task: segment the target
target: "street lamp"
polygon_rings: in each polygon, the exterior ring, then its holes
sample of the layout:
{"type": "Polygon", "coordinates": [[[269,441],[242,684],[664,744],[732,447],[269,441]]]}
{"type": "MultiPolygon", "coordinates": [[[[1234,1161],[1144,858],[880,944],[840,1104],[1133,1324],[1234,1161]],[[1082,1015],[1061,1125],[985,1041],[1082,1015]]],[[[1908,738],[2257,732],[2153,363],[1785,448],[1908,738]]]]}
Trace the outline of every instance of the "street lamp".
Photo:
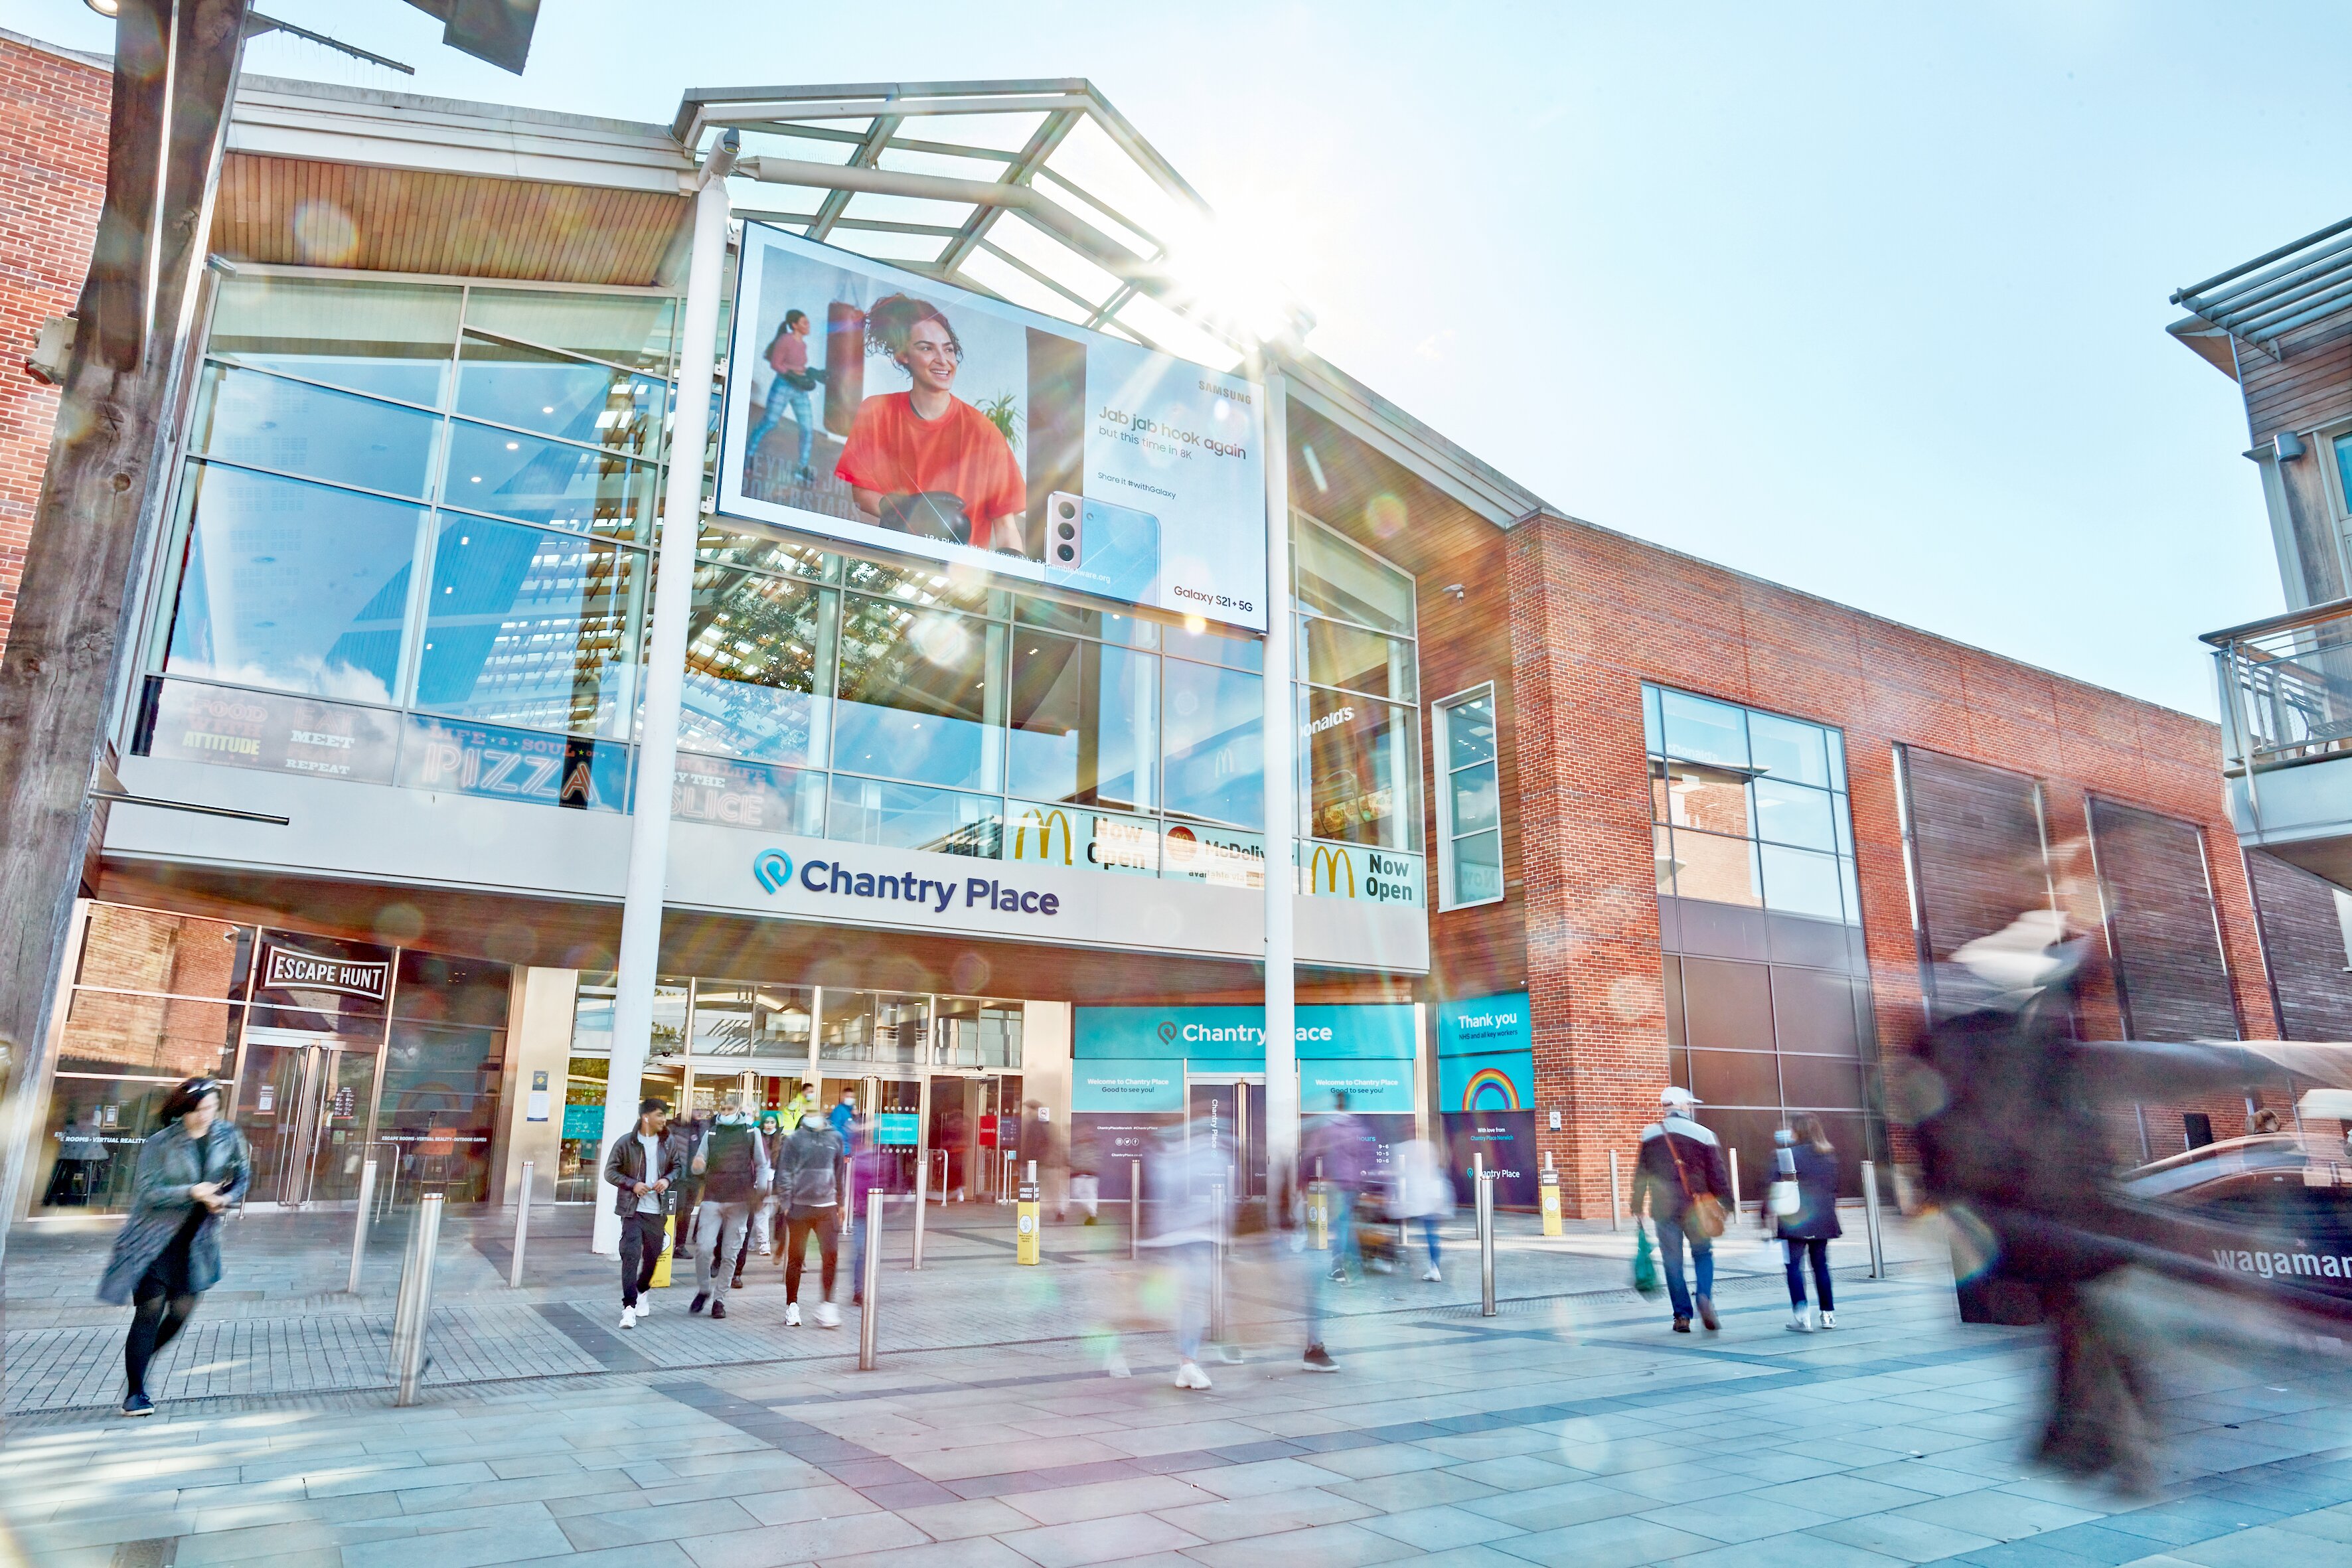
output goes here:
{"type": "Polygon", "coordinates": [[[85,0],[89,8],[102,16],[110,19],[116,18],[119,13],[120,0],[85,0]]]}

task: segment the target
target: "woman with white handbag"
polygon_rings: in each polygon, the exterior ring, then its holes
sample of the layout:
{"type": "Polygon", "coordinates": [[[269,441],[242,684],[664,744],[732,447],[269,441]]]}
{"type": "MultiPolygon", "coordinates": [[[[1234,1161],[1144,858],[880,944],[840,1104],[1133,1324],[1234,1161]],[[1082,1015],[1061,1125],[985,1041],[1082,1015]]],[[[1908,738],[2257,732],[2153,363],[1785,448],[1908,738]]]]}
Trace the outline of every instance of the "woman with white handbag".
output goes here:
{"type": "Polygon", "coordinates": [[[1793,1310],[1788,1331],[1811,1333],[1817,1324],[1807,1300],[1802,1265],[1809,1260],[1819,1304],[1818,1327],[1834,1329],[1833,1298],[1827,1258],[1828,1242],[1842,1234],[1835,1206],[1839,1172],[1834,1152],[1818,1116],[1801,1112],[1775,1135],[1775,1176],[1766,1191],[1765,1225],[1775,1227],[1785,1247],[1788,1286],[1793,1310]]]}

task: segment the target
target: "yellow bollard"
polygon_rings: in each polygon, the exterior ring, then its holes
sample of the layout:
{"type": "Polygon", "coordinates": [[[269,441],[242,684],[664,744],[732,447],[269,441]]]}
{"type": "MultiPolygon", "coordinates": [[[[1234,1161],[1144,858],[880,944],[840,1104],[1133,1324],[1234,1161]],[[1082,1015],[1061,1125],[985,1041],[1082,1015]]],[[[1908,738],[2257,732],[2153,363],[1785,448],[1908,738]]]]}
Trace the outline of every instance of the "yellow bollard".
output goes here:
{"type": "Polygon", "coordinates": [[[654,1288],[668,1288],[671,1284],[671,1267],[677,1220],[675,1214],[666,1216],[664,1245],[651,1281],[654,1288]]]}
{"type": "Polygon", "coordinates": [[[1542,1234],[1548,1237],[1558,1237],[1563,1235],[1562,1214],[1558,1174],[1554,1168],[1551,1155],[1546,1154],[1544,1168],[1539,1176],[1542,1234]]]}
{"type": "Polygon", "coordinates": [[[1033,1160],[1026,1164],[1026,1177],[1017,1185],[1017,1265],[1034,1266],[1039,1263],[1040,1229],[1038,1187],[1036,1180],[1035,1163],[1033,1160]]]}

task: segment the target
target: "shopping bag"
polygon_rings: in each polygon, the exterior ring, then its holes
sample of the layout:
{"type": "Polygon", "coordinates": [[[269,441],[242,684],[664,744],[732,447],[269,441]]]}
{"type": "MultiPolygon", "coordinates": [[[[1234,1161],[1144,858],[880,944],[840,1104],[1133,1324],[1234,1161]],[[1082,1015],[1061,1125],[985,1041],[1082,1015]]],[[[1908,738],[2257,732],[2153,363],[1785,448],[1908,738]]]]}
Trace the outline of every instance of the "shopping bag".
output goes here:
{"type": "Polygon", "coordinates": [[[1663,1289],[1653,1244],[1646,1226],[1637,1221],[1638,1243],[1633,1264],[1633,1284],[1637,1292],[1645,1297],[1655,1296],[1663,1289]]]}

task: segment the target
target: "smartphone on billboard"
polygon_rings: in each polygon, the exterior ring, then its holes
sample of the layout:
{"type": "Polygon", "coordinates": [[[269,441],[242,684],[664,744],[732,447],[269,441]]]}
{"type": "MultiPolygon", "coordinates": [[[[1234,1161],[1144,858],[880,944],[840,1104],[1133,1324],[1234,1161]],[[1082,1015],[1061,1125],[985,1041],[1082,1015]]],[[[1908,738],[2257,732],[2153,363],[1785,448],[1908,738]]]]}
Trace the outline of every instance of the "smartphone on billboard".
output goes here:
{"type": "Polygon", "coordinates": [[[1141,600],[1159,574],[1160,561],[1160,523],[1154,514],[1059,490],[1047,498],[1045,549],[1045,580],[1050,584],[1132,600],[1141,600]]]}

